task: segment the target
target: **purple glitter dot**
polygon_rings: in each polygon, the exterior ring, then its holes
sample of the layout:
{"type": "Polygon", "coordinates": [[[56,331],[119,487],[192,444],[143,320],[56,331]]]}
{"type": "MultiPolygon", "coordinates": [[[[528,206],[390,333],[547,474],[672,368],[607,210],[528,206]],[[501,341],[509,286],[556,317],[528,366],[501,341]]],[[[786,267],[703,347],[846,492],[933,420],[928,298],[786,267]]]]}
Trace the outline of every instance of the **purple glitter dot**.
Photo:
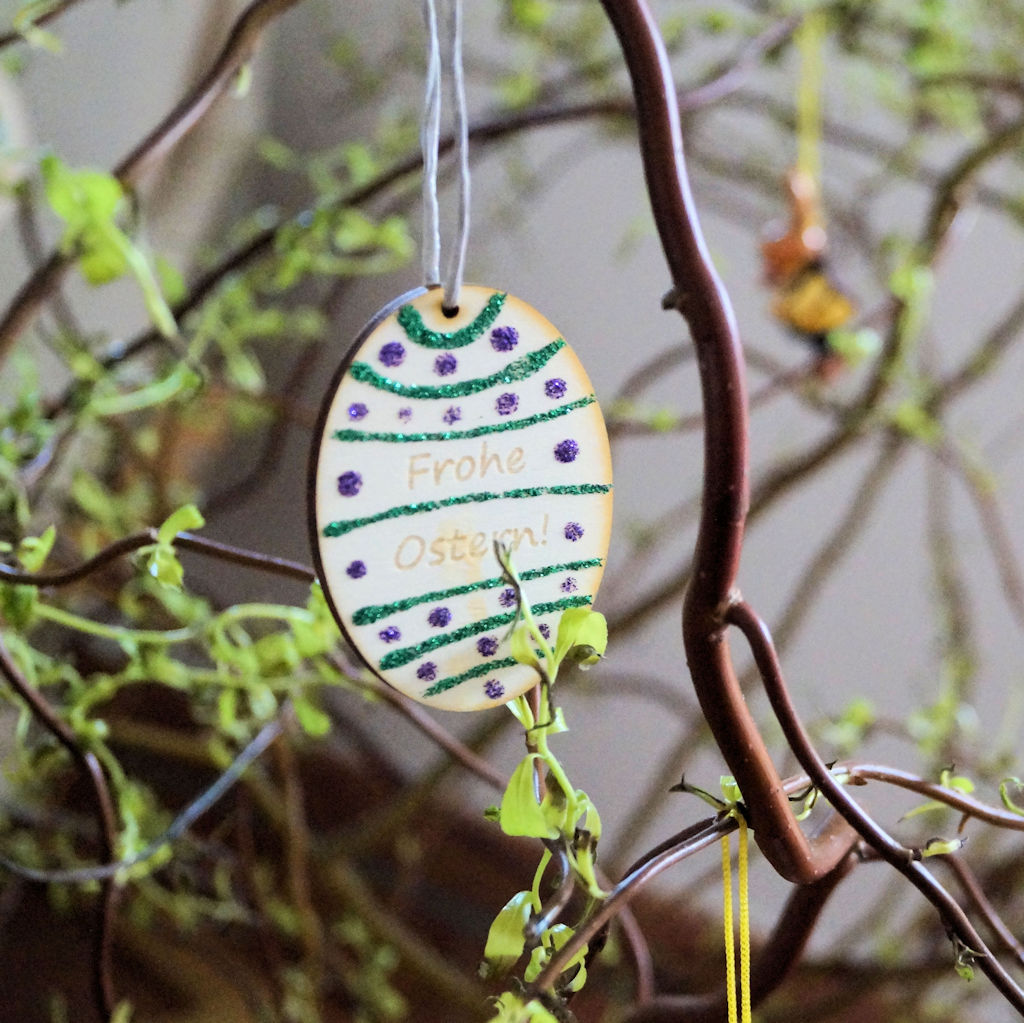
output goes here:
{"type": "Polygon", "coordinates": [[[579,453],[579,445],[574,439],[568,438],[558,443],[554,449],[554,454],[557,460],[562,463],[570,463],[574,461],[579,453]]]}
{"type": "Polygon", "coordinates": [[[496,402],[496,410],[499,415],[505,416],[515,412],[518,407],[518,398],[515,393],[507,392],[500,395],[496,402]]]}
{"type": "Polygon", "coordinates": [[[431,610],[428,616],[428,623],[432,626],[438,628],[442,628],[448,625],[452,619],[452,613],[447,607],[439,606],[431,610]]]}
{"type": "Polygon", "coordinates": [[[437,357],[434,364],[434,369],[437,374],[441,376],[447,376],[455,372],[457,365],[457,360],[451,353],[445,352],[437,357]]]}
{"type": "Polygon", "coordinates": [[[542,636],[546,639],[550,639],[550,627],[546,623],[542,623],[538,626],[538,630],[542,636]]]}
{"type": "Polygon", "coordinates": [[[484,636],[478,640],[476,646],[478,651],[482,656],[489,657],[493,656],[497,651],[499,644],[498,640],[491,636],[484,636]]]}
{"type": "Polygon", "coordinates": [[[581,525],[576,522],[568,522],[564,528],[564,535],[566,539],[572,542],[576,542],[584,535],[584,531],[581,525]]]}
{"type": "Polygon", "coordinates": [[[389,626],[379,632],[379,638],[386,643],[391,643],[396,641],[401,638],[401,632],[396,626],[389,626]]]}
{"type": "Polygon", "coordinates": [[[339,476],[337,485],[339,494],[346,497],[355,496],[360,491],[363,481],[361,476],[358,472],[352,471],[348,471],[339,476]]]}
{"type": "Polygon", "coordinates": [[[575,593],[578,588],[575,578],[571,576],[567,576],[561,584],[561,590],[566,593],[575,593]]]}
{"type": "Polygon", "coordinates": [[[346,574],[353,579],[358,579],[364,577],[367,573],[367,568],[364,562],[360,560],[355,560],[349,564],[346,570],[346,574]]]}
{"type": "Polygon", "coordinates": [[[411,419],[412,415],[412,409],[409,407],[405,407],[400,409],[398,413],[398,417],[401,421],[405,422],[411,419]]]}
{"type": "Polygon", "coordinates": [[[405,350],[403,345],[397,341],[391,341],[383,345],[380,350],[379,355],[380,362],[387,367],[395,367],[399,365],[404,361],[405,355],[405,350]]]}
{"type": "Polygon", "coordinates": [[[484,686],[484,693],[489,699],[496,700],[502,697],[505,692],[504,686],[496,679],[489,679],[484,686]]]}
{"type": "Polygon", "coordinates": [[[517,329],[511,326],[502,326],[494,329],[491,333],[490,341],[493,347],[496,351],[503,352],[509,351],[516,346],[519,337],[517,329]]]}
{"type": "Polygon", "coordinates": [[[546,381],[544,388],[546,396],[552,399],[561,399],[565,394],[567,390],[567,385],[564,379],[558,378],[553,378],[546,381]]]}
{"type": "Polygon", "coordinates": [[[510,587],[508,587],[499,594],[498,600],[500,605],[507,608],[513,606],[517,603],[516,593],[514,589],[510,587]]]}
{"type": "Polygon", "coordinates": [[[348,415],[351,420],[356,421],[363,419],[368,413],[368,407],[363,403],[352,403],[348,409],[348,415]]]}
{"type": "Polygon", "coordinates": [[[428,661],[420,665],[417,669],[416,674],[418,679],[427,682],[431,682],[435,680],[437,673],[437,667],[435,663],[428,661]]]}
{"type": "Polygon", "coordinates": [[[452,425],[461,419],[462,415],[461,407],[452,406],[447,409],[442,418],[447,425],[452,425]]]}

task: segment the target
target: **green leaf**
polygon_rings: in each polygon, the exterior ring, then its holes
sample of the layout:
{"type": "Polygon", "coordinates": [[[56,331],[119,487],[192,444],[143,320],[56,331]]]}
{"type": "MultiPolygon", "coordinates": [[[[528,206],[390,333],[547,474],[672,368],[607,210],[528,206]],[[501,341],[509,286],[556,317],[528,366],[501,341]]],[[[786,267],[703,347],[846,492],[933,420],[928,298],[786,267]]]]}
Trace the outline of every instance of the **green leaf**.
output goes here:
{"type": "Polygon", "coordinates": [[[134,1012],[131,1001],[124,1000],[117,1005],[111,1015],[109,1023],[130,1023],[134,1012]]]}
{"type": "Polygon", "coordinates": [[[148,262],[140,250],[115,222],[124,198],[123,187],[118,179],[104,172],[90,169],[70,169],[54,154],[47,154],[40,163],[46,198],[53,211],[65,222],[65,232],[61,242],[62,251],[78,258],[79,269],[89,284],[100,285],[120,277],[130,270],[139,283],[147,309],[153,322],[166,337],[177,333],[177,326],[148,262]]]}
{"type": "Polygon", "coordinates": [[[1004,779],[1000,784],[999,788],[1000,796],[1004,806],[1011,812],[1024,817],[1024,808],[1013,801],[1009,794],[1010,785],[1014,787],[1018,790],[1024,789],[1024,782],[1019,778],[1014,776],[1004,779]]]}
{"type": "Polygon", "coordinates": [[[16,585],[0,584],[0,614],[7,623],[17,630],[25,631],[33,618],[38,600],[38,587],[31,585],[16,585]]]}
{"type": "Polygon", "coordinates": [[[922,857],[926,858],[936,856],[953,854],[961,849],[964,844],[964,840],[960,839],[953,839],[947,840],[939,838],[933,838],[928,840],[922,850],[922,857]]]}
{"type": "MultiPolygon", "coordinates": [[[[544,933],[542,945],[533,950],[529,964],[524,972],[524,978],[527,983],[532,982],[539,974],[551,957],[568,943],[576,932],[570,927],[563,924],[555,924],[544,933]]],[[[588,946],[584,945],[569,961],[562,972],[563,976],[578,967],[583,976],[582,981],[578,974],[573,980],[569,990],[578,990],[585,981],[585,973],[584,962],[588,946]]]]}
{"type": "Polygon", "coordinates": [[[123,197],[123,188],[117,179],[104,172],[86,169],[72,170],[53,154],[48,154],[41,159],[41,170],[46,198],[54,212],[68,223],[69,228],[76,231],[95,221],[110,220],[114,215],[123,197]]]}
{"type": "Polygon", "coordinates": [[[12,20],[12,26],[31,46],[45,50],[53,54],[58,55],[63,52],[63,44],[59,37],[39,27],[34,23],[42,16],[55,10],[58,6],[56,0],[30,0],[16,12],[12,20]]]}
{"type": "Polygon", "coordinates": [[[481,966],[481,974],[487,979],[510,969],[523,953],[525,944],[525,931],[531,915],[533,906],[531,891],[521,891],[511,898],[497,915],[490,927],[484,952],[485,963],[481,966]]]}
{"type": "Polygon", "coordinates": [[[961,958],[957,958],[954,965],[957,973],[962,979],[969,982],[974,979],[974,969],[966,959],[961,958]]]}
{"type": "Polygon", "coordinates": [[[535,31],[545,26],[554,14],[554,6],[550,0],[508,0],[506,7],[506,17],[515,27],[535,31]]]}
{"type": "Polygon", "coordinates": [[[899,820],[908,820],[925,813],[944,810],[948,809],[947,805],[940,801],[929,801],[906,812],[899,820]]]}
{"type": "Polygon", "coordinates": [[[584,667],[595,663],[603,656],[607,646],[607,624],[603,615],[586,607],[578,607],[565,610],[559,621],[556,646],[554,651],[556,664],[560,664],[567,656],[584,667]]]}
{"type": "Polygon", "coordinates": [[[194,504],[186,504],[175,510],[163,523],[159,528],[157,542],[163,545],[170,545],[179,533],[200,528],[205,524],[204,516],[194,504]]]}
{"type": "Polygon", "coordinates": [[[724,800],[727,805],[733,806],[742,801],[741,793],[738,785],[733,777],[729,775],[723,775],[720,779],[720,785],[724,800]]]}
{"type": "Polygon", "coordinates": [[[583,828],[588,832],[595,843],[600,840],[602,829],[602,823],[598,810],[584,790],[576,790],[576,805],[583,819],[583,828]]]}
{"type": "Polygon", "coordinates": [[[952,769],[947,768],[942,771],[940,775],[940,784],[944,787],[966,794],[974,792],[975,786],[972,780],[965,776],[956,776],[952,775],[952,769]]]}
{"type": "Polygon", "coordinates": [[[499,814],[499,823],[503,831],[510,836],[549,838],[558,837],[558,829],[549,823],[545,810],[537,800],[535,793],[535,761],[540,760],[539,754],[530,753],[520,762],[512,773],[501,803],[499,814]]]}
{"type": "Polygon", "coordinates": [[[532,709],[529,702],[525,696],[518,696],[506,705],[512,714],[527,732],[534,728],[536,724],[532,709]]]}
{"type": "Polygon", "coordinates": [[[526,68],[503,75],[497,82],[497,89],[502,107],[509,110],[521,110],[531,105],[539,98],[543,84],[539,75],[531,69],[526,68]]]}
{"type": "Polygon", "coordinates": [[[56,533],[55,527],[51,524],[40,537],[24,537],[18,546],[18,559],[25,571],[33,573],[38,572],[45,562],[54,544],[56,533]]]}
{"type": "Polygon", "coordinates": [[[941,439],[942,433],[942,428],[939,422],[920,405],[911,399],[907,399],[896,406],[890,413],[891,423],[909,436],[926,444],[933,445],[941,439]]]}
{"type": "Polygon", "coordinates": [[[92,284],[104,283],[123,274],[128,266],[120,230],[114,225],[114,218],[123,199],[123,188],[116,178],[102,172],[88,169],[72,170],[51,153],[41,160],[41,170],[46,198],[53,211],[65,222],[66,228],[61,244],[65,252],[77,251],[83,276],[92,284]]]}
{"type": "Polygon", "coordinates": [[[262,683],[249,685],[246,691],[250,708],[254,717],[260,721],[267,721],[277,712],[277,700],[270,686],[262,683]]]}
{"type": "Polygon", "coordinates": [[[562,707],[555,707],[551,720],[546,729],[548,736],[552,735],[564,733],[569,731],[569,727],[566,721],[562,707]]]}
{"type": "Polygon", "coordinates": [[[956,971],[961,978],[967,981],[973,980],[974,974],[972,963],[978,957],[980,953],[963,944],[959,939],[953,938],[955,956],[954,965],[956,971]]]}
{"type": "Polygon", "coordinates": [[[306,734],[314,738],[321,738],[329,733],[331,725],[331,719],[325,712],[304,697],[297,697],[292,700],[296,718],[306,734]]]}
{"type": "Polygon", "coordinates": [[[557,1018],[548,1011],[536,998],[525,1004],[517,995],[506,991],[495,1002],[496,1013],[488,1023],[558,1023],[557,1018]]]}
{"type": "Polygon", "coordinates": [[[830,330],[826,336],[827,346],[842,358],[850,366],[856,366],[879,353],[881,347],[881,338],[877,330],[870,328],[855,329],[842,327],[830,330]]]}
{"type": "Polygon", "coordinates": [[[534,651],[529,630],[525,623],[521,623],[513,630],[510,642],[510,651],[513,658],[519,663],[532,668],[539,668],[540,664],[534,651]]]}
{"type": "Polygon", "coordinates": [[[177,589],[182,587],[184,575],[184,570],[173,547],[161,545],[156,545],[152,550],[147,563],[147,572],[162,585],[177,589]]]}
{"type": "Polygon", "coordinates": [[[174,304],[184,299],[187,293],[187,289],[183,275],[167,258],[157,255],[154,261],[154,268],[161,291],[167,302],[174,304]]]}
{"type": "Polygon", "coordinates": [[[238,718],[238,692],[234,689],[225,688],[218,694],[217,703],[218,730],[228,736],[236,736],[240,737],[244,735],[244,727],[238,718]]]}

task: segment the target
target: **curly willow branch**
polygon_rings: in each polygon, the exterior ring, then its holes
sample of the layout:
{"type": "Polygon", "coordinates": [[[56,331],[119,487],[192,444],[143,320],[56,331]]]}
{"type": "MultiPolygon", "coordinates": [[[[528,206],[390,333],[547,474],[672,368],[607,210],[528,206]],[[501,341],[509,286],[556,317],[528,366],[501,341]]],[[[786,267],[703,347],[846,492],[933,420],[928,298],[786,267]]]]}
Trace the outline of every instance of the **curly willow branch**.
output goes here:
{"type": "Polygon", "coordinates": [[[708,254],[690,189],[684,158],[678,106],[668,60],[653,17],[643,0],[603,0],[603,6],[619,38],[631,77],[636,101],[639,138],[653,212],[674,285],[664,304],[683,313],[698,351],[705,420],[703,503],[691,578],[684,605],[683,630],[689,668],[703,713],[749,807],[758,845],[776,870],[790,880],[807,883],[827,875],[845,858],[853,839],[847,828],[831,826],[813,840],[806,837],[795,820],[771,757],[744,700],[723,636],[727,609],[733,600],[748,501],[747,405],[739,336],[729,299],[708,254]]]}

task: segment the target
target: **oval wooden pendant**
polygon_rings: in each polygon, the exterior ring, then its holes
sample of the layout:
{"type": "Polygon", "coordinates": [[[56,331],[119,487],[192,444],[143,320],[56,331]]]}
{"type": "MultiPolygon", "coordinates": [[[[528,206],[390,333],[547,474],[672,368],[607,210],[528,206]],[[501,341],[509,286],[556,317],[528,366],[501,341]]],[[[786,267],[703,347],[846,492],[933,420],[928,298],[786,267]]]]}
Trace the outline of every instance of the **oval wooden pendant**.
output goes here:
{"type": "Polygon", "coordinates": [[[506,702],[537,683],[536,671],[513,661],[507,637],[516,615],[515,592],[504,580],[493,549],[496,539],[509,547],[535,617],[553,636],[562,610],[591,604],[603,573],[612,520],[611,457],[604,423],[587,375],[572,350],[545,317],[512,296],[483,287],[464,286],[455,318],[443,315],[441,289],[412,291],[381,311],[365,329],[337,373],[322,410],[311,460],[310,525],[314,558],[327,599],[345,635],[377,676],[416,700],[447,710],[473,710],[506,702]]]}

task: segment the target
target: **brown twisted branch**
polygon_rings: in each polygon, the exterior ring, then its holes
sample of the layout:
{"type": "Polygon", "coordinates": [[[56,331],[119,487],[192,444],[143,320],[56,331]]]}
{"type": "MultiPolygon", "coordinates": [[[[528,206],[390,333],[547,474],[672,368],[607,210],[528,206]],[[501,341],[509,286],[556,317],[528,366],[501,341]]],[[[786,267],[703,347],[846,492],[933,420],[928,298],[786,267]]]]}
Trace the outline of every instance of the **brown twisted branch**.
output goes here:
{"type": "Polygon", "coordinates": [[[674,285],[664,304],[680,311],[687,321],[697,351],[706,419],[703,504],[690,581],[684,604],[683,630],[689,668],[703,713],[748,805],[758,845],[777,871],[792,881],[810,882],[827,875],[847,855],[853,838],[830,827],[815,839],[807,839],[795,820],[771,757],[744,700],[724,638],[727,611],[734,599],[748,501],[747,410],[741,346],[729,299],[709,257],[690,190],[684,158],[678,108],[670,67],[654,19],[643,0],[602,1],[620,42],[633,83],[641,148],[652,209],[674,285]]]}

